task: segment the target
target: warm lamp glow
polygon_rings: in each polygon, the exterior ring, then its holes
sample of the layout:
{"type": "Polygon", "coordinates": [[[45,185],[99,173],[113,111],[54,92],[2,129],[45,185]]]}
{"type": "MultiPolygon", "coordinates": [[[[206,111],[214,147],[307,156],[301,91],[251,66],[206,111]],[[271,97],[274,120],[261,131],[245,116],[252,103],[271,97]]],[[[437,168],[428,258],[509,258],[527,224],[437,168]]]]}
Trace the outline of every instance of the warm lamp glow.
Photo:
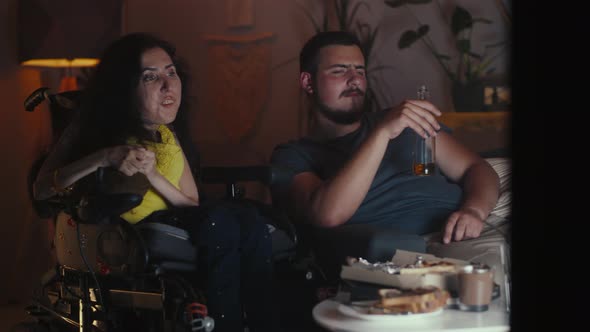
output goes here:
{"type": "Polygon", "coordinates": [[[26,66],[46,67],[55,68],[81,67],[92,67],[98,64],[99,59],[93,58],[76,58],[71,60],[63,58],[56,58],[54,59],[32,59],[22,62],[21,65],[26,66]]]}
{"type": "Polygon", "coordinates": [[[99,59],[93,58],[77,58],[73,59],[57,58],[52,59],[32,59],[22,62],[21,65],[26,66],[45,68],[64,68],[67,70],[66,75],[61,78],[60,84],[58,92],[78,90],[77,77],[72,76],[71,69],[75,67],[92,67],[99,63],[99,59]]]}
{"type": "Polygon", "coordinates": [[[60,86],[58,92],[61,92],[78,90],[77,78],[73,76],[65,76],[61,79],[60,84],[60,86]]]}
{"type": "Polygon", "coordinates": [[[39,0],[20,0],[14,2],[18,4],[18,61],[21,65],[35,67],[40,69],[47,68],[59,69],[63,72],[60,89],[72,90],[78,88],[73,68],[97,66],[98,59],[105,48],[121,35],[122,8],[124,0],[61,0],[57,1],[39,0]]]}

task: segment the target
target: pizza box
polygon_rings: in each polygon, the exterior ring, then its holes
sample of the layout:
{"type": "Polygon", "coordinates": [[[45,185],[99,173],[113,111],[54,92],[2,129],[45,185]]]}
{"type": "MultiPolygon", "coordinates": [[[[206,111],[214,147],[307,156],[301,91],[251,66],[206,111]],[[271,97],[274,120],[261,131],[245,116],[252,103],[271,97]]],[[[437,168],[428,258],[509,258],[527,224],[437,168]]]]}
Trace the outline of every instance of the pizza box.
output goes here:
{"type": "MultiPolygon", "coordinates": [[[[343,279],[394,287],[404,289],[412,289],[427,286],[435,286],[453,293],[457,293],[458,285],[457,272],[432,272],[405,274],[391,274],[378,270],[369,270],[359,266],[353,265],[343,265],[340,276],[343,279]]],[[[422,256],[425,262],[438,262],[443,261],[452,263],[458,265],[458,271],[460,267],[469,264],[465,261],[449,258],[441,258],[430,254],[400,250],[397,250],[391,261],[397,265],[402,265],[413,264],[416,260],[417,256],[422,256]]]]}

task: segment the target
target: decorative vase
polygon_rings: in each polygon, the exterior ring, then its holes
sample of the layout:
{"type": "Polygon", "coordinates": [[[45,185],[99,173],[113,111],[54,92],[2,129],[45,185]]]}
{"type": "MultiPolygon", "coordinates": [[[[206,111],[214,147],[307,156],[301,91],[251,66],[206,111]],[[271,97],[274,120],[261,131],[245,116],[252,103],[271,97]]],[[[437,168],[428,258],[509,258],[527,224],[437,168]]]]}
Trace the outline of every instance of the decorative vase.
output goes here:
{"type": "Polygon", "coordinates": [[[484,111],[484,84],[480,81],[473,81],[475,82],[462,83],[454,82],[452,88],[452,96],[455,109],[456,112],[479,112],[484,111]]]}

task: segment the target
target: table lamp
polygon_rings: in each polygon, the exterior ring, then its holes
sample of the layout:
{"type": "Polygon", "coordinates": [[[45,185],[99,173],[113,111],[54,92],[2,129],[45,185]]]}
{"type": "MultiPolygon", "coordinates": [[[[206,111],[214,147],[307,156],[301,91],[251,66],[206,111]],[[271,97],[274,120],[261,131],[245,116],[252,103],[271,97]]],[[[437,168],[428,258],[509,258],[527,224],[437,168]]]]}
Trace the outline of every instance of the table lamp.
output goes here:
{"type": "Polygon", "coordinates": [[[79,67],[91,67],[96,65],[103,50],[108,44],[120,36],[121,30],[121,19],[123,0],[62,0],[58,1],[38,0],[20,0],[18,10],[18,30],[19,47],[18,60],[21,65],[43,68],[65,68],[65,73],[60,82],[60,92],[78,89],[77,80],[72,74],[72,69],[79,67]]]}

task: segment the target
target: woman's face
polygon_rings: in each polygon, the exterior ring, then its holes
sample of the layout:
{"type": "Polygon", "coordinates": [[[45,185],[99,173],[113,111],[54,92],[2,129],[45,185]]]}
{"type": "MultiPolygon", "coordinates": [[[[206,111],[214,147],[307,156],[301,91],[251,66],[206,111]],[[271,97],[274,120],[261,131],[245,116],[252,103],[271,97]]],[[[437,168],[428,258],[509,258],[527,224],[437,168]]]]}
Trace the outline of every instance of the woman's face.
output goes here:
{"type": "Polygon", "coordinates": [[[144,52],[141,58],[141,65],[142,71],[138,87],[138,95],[140,103],[140,110],[142,119],[146,128],[151,129],[155,129],[158,125],[171,123],[176,117],[181,101],[181,95],[182,83],[176,72],[176,69],[170,56],[161,48],[153,48],[144,52]]]}

